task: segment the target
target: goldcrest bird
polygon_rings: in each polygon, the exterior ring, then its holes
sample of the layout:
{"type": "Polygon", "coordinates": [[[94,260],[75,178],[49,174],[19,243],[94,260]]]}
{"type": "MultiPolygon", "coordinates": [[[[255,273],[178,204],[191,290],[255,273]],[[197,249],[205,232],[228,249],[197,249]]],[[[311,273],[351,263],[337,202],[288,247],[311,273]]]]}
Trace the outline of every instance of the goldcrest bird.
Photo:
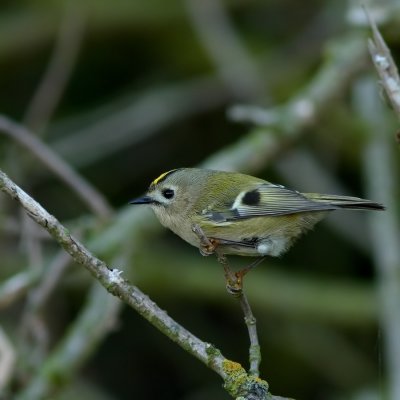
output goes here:
{"type": "Polygon", "coordinates": [[[279,256],[286,252],[299,236],[309,230],[329,212],[338,209],[365,210],[384,210],[382,205],[372,201],[355,197],[309,193],[302,193],[245,174],[195,168],[180,168],[163,173],[153,181],[145,195],[130,202],[132,204],[149,204],[161,223],[193,246],[198,247],[203,254],[210,254],[214,252],[221,255],[262,256],[279,256]]]}

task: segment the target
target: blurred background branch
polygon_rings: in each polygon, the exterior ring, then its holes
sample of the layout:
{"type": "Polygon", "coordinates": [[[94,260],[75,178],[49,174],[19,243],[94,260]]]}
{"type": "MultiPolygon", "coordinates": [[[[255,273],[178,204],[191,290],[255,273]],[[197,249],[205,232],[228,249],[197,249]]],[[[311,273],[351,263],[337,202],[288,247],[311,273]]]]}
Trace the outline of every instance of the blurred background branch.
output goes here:
{"type": "Polygon", "coordinates": [[[227,10],[222,0],[206,0],[202,1],[192,0],[184,0],[191,23],[201,43],[212,61],[215,65],[216,70],[221,79],[232,93],[236,100],[242,99],[251,100],[255,100],[265,95],[264,87],[265,83],[258,69],[258,65],[253,58],[252,54],[247,50],[246,46],[241,43],[241,39],[231,21],[227,10]]]}
{"type": "Polygon", "coordinates": [[[13,139],[35,155],[47,168],[55,173],[87,204],[88,208],[96,214],[102,217],[108,217],[111,213],[111,209],[103,195],[96,191],[94,187],[77,173],[73,169],[69,164],[65,162],[54,152],[39,139],[36,137],[23,126],[18,124],[4,116],[0,116],[0,131],[13,139]]]}
{"type": "Polygon", "coordinates": [[[67,9],[59,30],[52,54],[43,77],[29,104],[24,117],[24,124],[35,132],[44,132],[49,121],[61,99],[73,70],[83,38],[84,24],[84,19],[78,9],[67,3],[67,9]]]}
{"type": "Polygon", "coordinates": [[[14,348],[11,342],[4,331],[0,325],[0,393],[4,391],[6,386],[11,379],[14,372],[16,357],[16,353],[14,348]]]}
{"type": "MultiPolygon", "coordinates": [[[[364,167],[369,193],[385,202],[388,211],[382,219],[370,218],[371,233],[373,238],[374,253],[377,275],[377,286],[380,302],[380,317],[385,343],[386,362],[388,373],[388,384],[389,398],[394,399],[400,397],[400,315],[398,311],[400,307],[400,231],[398,207],[398,183],[400,178],[398,171],[393,145],[389,135],[391,127],[387,123],[382,105],[378,100],[375,86],[368,81],[360,83],[359,90],[365,101],[357,101],[360,111],[368,125],[370,139],[364,153],[364,167]]],[[[372,60],[380,78],[380,83],[383,87],[393,109],[398,119],[400,115],[400,80],[397,67],[389,49],[378,29],[372,17],[368,15],[369,20],[372,30],[372,38],[369,42],[369,48],[372,60]]]]}

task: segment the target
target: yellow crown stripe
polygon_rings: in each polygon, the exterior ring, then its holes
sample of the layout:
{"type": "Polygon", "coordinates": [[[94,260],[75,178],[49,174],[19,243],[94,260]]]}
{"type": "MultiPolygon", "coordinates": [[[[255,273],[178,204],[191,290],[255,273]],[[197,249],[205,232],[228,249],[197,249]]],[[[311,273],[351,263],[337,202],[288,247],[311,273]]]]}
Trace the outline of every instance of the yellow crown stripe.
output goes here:
{"type": "Polygon", "coordinates": [[[163,173],[158,177],[151,183],[152,186],[157,184],[163,180],[170,174],[178,170],[176,169],[174,169],[163,173]]]}

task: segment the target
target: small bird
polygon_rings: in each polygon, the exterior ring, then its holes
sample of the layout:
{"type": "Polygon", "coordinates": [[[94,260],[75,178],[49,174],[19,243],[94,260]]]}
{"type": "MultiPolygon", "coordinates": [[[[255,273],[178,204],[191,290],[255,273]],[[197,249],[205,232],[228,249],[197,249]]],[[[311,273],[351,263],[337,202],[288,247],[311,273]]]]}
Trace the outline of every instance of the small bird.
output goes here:
{"type": "Polygon", "coordinates": [[[338,209],[365,210],[384,210],[384,206],[372,201],[355,197],[309,193],[303,193],[247,175],[239,173],[196,168],[180,168],[163,173],[151,183],[147,193],[142,197],[132,200],[130,204],[149,204],[161,223],[193,246],[198,247],[203,255],[215,253],[221,255],[260,256],[279,256],[286,252],[300,235],[309,230],[329,212],[338,209]]]}

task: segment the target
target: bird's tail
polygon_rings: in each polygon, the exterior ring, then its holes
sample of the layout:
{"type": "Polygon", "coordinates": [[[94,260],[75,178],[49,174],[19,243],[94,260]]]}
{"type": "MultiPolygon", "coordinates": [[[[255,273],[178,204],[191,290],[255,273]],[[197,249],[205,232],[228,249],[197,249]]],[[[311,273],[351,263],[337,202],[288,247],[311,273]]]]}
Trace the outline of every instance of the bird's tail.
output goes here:
{"type": "Polygon", "coordinates": [[[308,198],[314,201],[323,203],[328,204],[334,206],[338,208],[360,210],[384,210],[385,208],[383,205],[376,202],[365,199],[354,197],[345,196],[337,195],[330,195],[314,193],[305,193],[304,195],[308,198]]]}

